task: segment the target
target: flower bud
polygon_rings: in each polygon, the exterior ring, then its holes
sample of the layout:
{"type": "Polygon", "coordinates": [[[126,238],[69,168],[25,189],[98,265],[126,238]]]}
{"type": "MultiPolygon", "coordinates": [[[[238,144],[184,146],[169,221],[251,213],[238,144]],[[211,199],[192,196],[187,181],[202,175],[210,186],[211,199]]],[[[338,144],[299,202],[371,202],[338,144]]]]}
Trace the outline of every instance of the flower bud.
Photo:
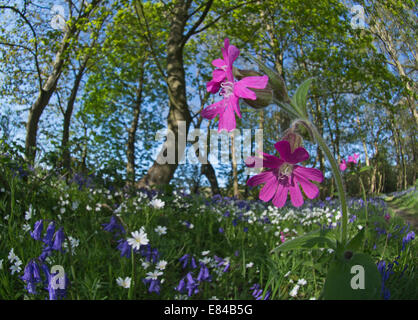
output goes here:
{"type": "MultiPolygon", "coordinates": [[[[256,94],[257,98],[256,100],[244,99],[245,103],[252,107],[256,109],[260,109],[266,107],[272,103],[273,95],[273,91],[269,81],[265,89],[261,89],[247,88],[252,91],[256,94]]],[[[253,70],[244,70],[238,69],[234,67],[233,70],[234,77],[239,80],[249,76],[264,76],[261,74],[253,70]]]]}
{"type": "Polygon", "coordinates": [[[290,128],[285,131],[283,137],[279,140],[285,140],[289,142],[291,149],[292,154],[296,148],[304,146],[303,145],[303,140],[301,136],[295,132],[293,128],[290,128]]]}

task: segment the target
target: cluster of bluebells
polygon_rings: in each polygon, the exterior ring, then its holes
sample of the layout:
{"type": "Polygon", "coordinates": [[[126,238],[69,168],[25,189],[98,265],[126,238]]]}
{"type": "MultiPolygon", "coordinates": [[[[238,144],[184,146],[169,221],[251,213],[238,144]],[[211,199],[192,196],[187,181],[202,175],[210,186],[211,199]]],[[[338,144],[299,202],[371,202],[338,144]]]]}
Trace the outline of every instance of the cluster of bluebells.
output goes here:
{"type": "Polygon", "coordinates": [[[196,277],[194,270],[198,270],[198,265],[196,261],[195,257],[189,254],[185,254],[178,260],[182,264],[182,268],[185,269],[190,265],[191,270],[181,279],[178,285],[175,289],[177,291],[181,294],[187,293],[187,296],[190,297],[199,293],[199,287],[201,283],[205,281],[210,282],[212,281],[212,277],[206,264],[211,260],[209,259],[199,261],[199,271],[196,277]]]}
{"type": "MultiPolygon", "coordinates": [[[[390,277],[390,276],[394,274],[394,267],[399,265],[399,261],[395,260],[401,258],[398,256],[393,262],[388,264],[383,260],[379,261],[377,264],[378,271],[380,272],[382,278],[381,287],[381,293],[382,297],[386,300],[389,300],[391,295],[390,296],[390,291],[388,287],[387,288],[387,283],[390,277]]],[[[406,265],[401,273],[400,277],[402,277],[404,273],[408,266],[409,265],[406,265]]]]}
{"type": "Polygon", "coordinates": [[[263,297],[263,289],[261,289],[261,286],[257,283],[250,288],[250,289],[252,292],[252,296],[257,300],[267,300],[269,299],[271,294],[271,290],[267,290],[267,291],[263,297]]]}
{"type": "MultiPolygon", "coordinates": [[[[149,293],[154,292],[158,294],[160,293],[162,281],[159,277],[164,273],[160,272],[165,269],[166,262],[163,260],[160,261],[160,254],[157,248],[152,248],[149,242],[148,237],[143,227],[139,231],[131,232],[132,238],[125,239],[124,235],[126,234],[125,228],[122,225],[118,220],[116,216],[113,215],[110,219],[109,223],[102,225],[104,230],[113,233],[116,237],[123,236],[118,241],[117,249],[121,252],[121,257],[130,258],[132,253],[139,254],[144,258],[143,263],[144,268],[148,268],[150,264],[155,264],[157,268],[154,272],[148,272],[146,277],[142,281],[148,288],[149,293]]],[[[127,288],[130,286],[131,280],[130,278],[118,278],[117,281],[120,286],[127,288]]],[[[160,227],[155,229],[158,234],[166,234],[166,228],[159,226],[160,227]]]]}
{"type": "Polygon", "coordinates": [[[59,272],[51,273],[46,263],[47,258],[52,255],[53,251],[58,251],[63,252],[63,247],[65,236],[64,231],[62,227],[55,231],[55,224],[52,220],[49,224],[43,237],[42,235],[44,227],[44,220],[40,220],[35,223],[33,231],[30,232],[31,237],[36,240],[43,242],[43,246],[41,254],[36,258],[30,260],[24,270],[24,274],[21,278],[25,283],[26,290],[31,294],[37,294],[37,288],[38,284],[43,285],[43,288],[48,291],[50,300],[55,300],[59,298],[64,298],[66,294],[66,290],[69,282],[67,277],[65,275],[65,279],[60,279],[60,284],[58,287],[57,285],[55,277],[59,272]],[[44,274],[44,279],[42,278],[42,274],[44,274]],[[61,283],[65,284],[62,287],[61,283]]]}

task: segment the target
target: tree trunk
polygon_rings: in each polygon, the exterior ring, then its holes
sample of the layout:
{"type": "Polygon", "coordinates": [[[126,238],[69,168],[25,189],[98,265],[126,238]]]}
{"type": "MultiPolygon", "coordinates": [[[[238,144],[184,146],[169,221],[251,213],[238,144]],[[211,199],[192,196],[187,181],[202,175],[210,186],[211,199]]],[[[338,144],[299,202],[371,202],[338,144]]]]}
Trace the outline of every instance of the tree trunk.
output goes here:
{"type": "Polygon", "coordinates": [[[141,67],[140,76],[136,96],[136,101],[134,107],[133,113],[133,117],[130,128],[128,130],[127,155],[127,165],[126,169],[127,183],[128,186],[133,186],[135,182],[135,145],[137,128],[138,128],[139,117],[141,110],[142,99],[144,80],[144,76],[145,72],[144,67],[144,62],[141,67]]]}
{"type": "Polygon", "coordinates": [[[87,64],[88,58],[87,58],[80,67],[77,73],[75,78],[73,87],[68,101],[66,110],[64,114],[63,133],[61,145],[63,162],[63,167],[66,172],[70,172],[71,168],[71,157],[69,147],[69,135],[71,119],[73,111],[74,105],[81,81],[87,64]]]}
{"type": "Polygon", "coordinates": [[[191,121],[191,117],[187,102],[185,73],[183,62],[183,34],[187,18],[187,14],[188,4],[181,0],[175,4],[170,25],[171,25],[167,44],[167,80],[169,100],[169,113],[167,121],[168,128],[174,134],[175,140],[174,146],[169,143],[165,143],[160,152],[159,155],[163,156],[166,148],[170,149],[175,151],[175,163],[160,163],[156,160],[147,173],[137,182],[137,187],[144,187],[161,186],[169,183],[172,178],[177,167],[179,158],[184,154],[185,148],[185,143],[178,143],[186,140],[191,121]],[[178,129],[180,121],[185,123],[185,128],[178,129]]]}
{"type": "Polygon", "coordinates": [[[74,20],[71,28],[66,27],[64,35],[54,61],[52,71],[44,85],[41,85],[37,99],[31,107],[26,126],[25,151],[25,156],[28,161],[33,164],[36,156],[37,134],[39,122],[42,114],[49,102],[52,95],[56,89],[57,83],[62,72],[65,62],[68,58],[67,54],[70,44],[72,38],[77,38],[80,31],[77,27],[78,20],[89,17],[90,14],[101,1],[102,0],[93,0],[88,7],[86,7],[84,13],[83,11],[75,22],[74,20]]]}
{"type": "Polygon", "coordinates": [[[207,164],[202,164],[201,167],[201,173],[206,176],[211,186],[212,193],[213,195],[220,194],[221,194],[217,180],[216,176],[215,171],[211,163],[210,164],[209,160],[207,164]]]}

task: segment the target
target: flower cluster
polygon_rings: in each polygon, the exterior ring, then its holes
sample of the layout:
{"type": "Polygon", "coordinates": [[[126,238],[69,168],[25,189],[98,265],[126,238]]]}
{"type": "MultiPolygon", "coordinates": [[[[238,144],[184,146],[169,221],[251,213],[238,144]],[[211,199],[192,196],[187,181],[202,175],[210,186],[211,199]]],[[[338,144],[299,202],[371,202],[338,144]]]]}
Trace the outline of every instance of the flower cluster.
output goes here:
{"type": "Polygon", "coordinates": [[[224,98],[222,100],[211,105],[202,110],[201,115],[207,119],[212,119],[219,115],[219,124],[218,131],[225,130],[229,132],[236,128],[235,112],[241,119],[241,113],[238,99],[243,98],[253,100],[257,99],[256,93],[248,88],[261,89],[266,88],[268,81],[268,76],[252,76],[246,77],[236,82],[233,73],[233,64],[241,52],[237,47],[229,44],[229,39],[225,39],[222,51],[223,59],[216,59],[211,62],[217,68],[213,72],[213,79],[207,83],[207,91],[214,94],[220,91],[220,95],[224,98]]]}
{"type": "Polygon", "coordinates": [[[347,168],[347,164],[351,163],[353,164],[357,164],[359,156],[358,154],[354,153],[354,155],[352,155],[348,156],[347,163],[345,159],[342,159],[342,160],[339,165],[339,167],[341,171],[345,171],[347,168]]]}
{"type": "Polygon", "coordinates": [[[31,259],[25,267],[24,274],[21,278],[26,284],[25,289],[31,294],[37,294],[36,286],[43,283],[44,289],[48,291],[50,300],[54,300],[65,297],[69,281],[66,275],[58,280],[62,281],[58,287],[56,281],[57,281],[56,276],[59,272],[51,273],[45,262],[52,253],[54,251],[58,251],[63,252],[63,247],[65,236],[64,231],[62,227],[55,231],[55,224],[52,220],[48,226],[43,237],[42,236],[44,221],[40,220],[35,222],[33,231],[29,233],[33,239],[43,242],[43,247],[41,255],[35,259],[31,259]],[[42,272],[44,275],[45,279],[42,279],[42,272]]]}
{"type": "Polygon", "coordinates": [[[309,156],[308,152],[302,147],[298,147],[292,151],[292,147],[288,141],[282,140],[273,145],[281,157],[279,158],[273,155],[262,153],[263,158],[250,157],[246,162],[248,167],[255,167],[257,162],[261,162],[266,171],[252,177],[246,183],[251,187],[264,183],[264,187],[260,191],[259,196],[260,200],[267,202],[271,200],[274,205],[280,208],[284,206],[287,200],[288,193],[290,193],[291,202],[296,207],[300,207],[304,202],[299,184],[308,198],[313,199],[319,195],[319,190],[317,186],[309,180],[323,182],[323,173],[316,168],[306,168],[296,164],[308,160],[309,156]]]}

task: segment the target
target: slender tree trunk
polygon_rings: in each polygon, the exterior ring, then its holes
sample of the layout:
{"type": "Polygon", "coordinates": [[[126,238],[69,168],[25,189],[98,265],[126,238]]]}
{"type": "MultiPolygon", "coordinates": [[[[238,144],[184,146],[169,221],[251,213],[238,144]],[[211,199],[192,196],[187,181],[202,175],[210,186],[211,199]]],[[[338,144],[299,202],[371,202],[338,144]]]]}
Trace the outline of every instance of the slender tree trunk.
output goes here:
{"type": "Polygon", "coordinates": [[[44,85],[41,85],[38,96],[36,100],[31,107],[26,126],[25,151],[25,156],[29,162],[33,164],[36,156],[37,134],[39,122],[42,114],[49,102],[52,95],[56,89],[57,84],[64,67],[65,63],[68,59],[68,50],[72,39],[77,39],[80,31],[77,26],[77,22],[81,19],[88,18],[94,9],[99,5],[102,0],[92,0],[89,6],[85,7],[85,11],[81,13],[76,22],[75,20],[71,26],[71,27],[66,26],[64,35],[54,61],[52,71],[49,75],[44,85]]]}
{"type": "Polygon", "coordinates": [[[174,146],[168,143],[164,145],[160,152],[162,156],[167,148],[175,151],[175,164],[166,163],[162,164],[155,161],[145,176],[142,177],[137,184],[137,187],[148,187],[165,185],[170,182],[178,165],[178,159],[184,154],[185,148],[185,143],[178,143],[186,140],[191,121],[191,117],[187,102],[185,73],[183,61],[183,34],[188,17],[187,15],[188,3],[180,1],[175,4],[173,9],[172,18],[170,22],[170,30],[167,45],[167,80],[169,100],[169,113],[167,121],[168,128],[174,134],[175,138],[174,146]],[[179,131],[179,122],[183,122],[186,126],[179,131]]]}
{"type": "Polygon", "coordinates": [[[142,98],[143,93],[144,77],[145,72],[144,67],[145,63],[143,63],[141,67],[140,75],[138,83],[138,86],[136,94],[136,101],[133,110],[133,117],[130,128],[128,130],[127,155],[127,165],[126,169],[127,183],[128,186],[133,186],[135,182],[135,148],[136,134],[138,126],[139,118],[141,110],[142,98]]]}
{"type": "Polygon", "coordinates": [[[207,164],[202,164],[201,167],[201,173],[206,176],[211,186],[212,193],[213,195],[220,194],[221,194],[216,176],[215,170],[214,169],[211,163],[208,160],[207,164]]]}
{"type": "Polygon", "coordinates": [[[69,135],[71,119],[73,111],[74,105],[81,81],[87,64],[88,58],[82,63],[76,75],[71,93],[68,101],[66,110],[64,114],[63,133],[61,145],[62,150],[63,166],[64,170],[69,173],[71,169],[71,157],[69,147],[69,135]]]}

